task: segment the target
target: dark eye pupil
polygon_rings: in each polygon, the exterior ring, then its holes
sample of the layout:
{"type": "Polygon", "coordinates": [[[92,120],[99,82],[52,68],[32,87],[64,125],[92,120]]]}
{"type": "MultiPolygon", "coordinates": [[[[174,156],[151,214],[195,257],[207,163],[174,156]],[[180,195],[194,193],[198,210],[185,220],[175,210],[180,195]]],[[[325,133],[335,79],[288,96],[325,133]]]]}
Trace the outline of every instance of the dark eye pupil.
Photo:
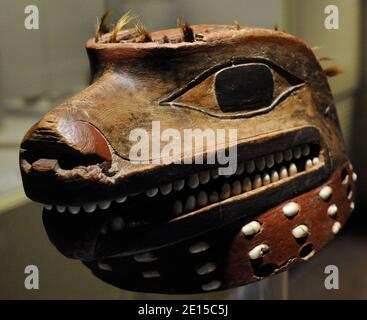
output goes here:
{"type": "Polygon", "coordinates": [[[220,71],[216,74],[215,85],[215,92],[218,104],[221,108],[223,112],[244,111],[258,108],[268,106],[272,103],[273,97],[273,89],[274,85],[272,73],[269,67],[264,64],[258,63],[230,67],[220,71]]]}

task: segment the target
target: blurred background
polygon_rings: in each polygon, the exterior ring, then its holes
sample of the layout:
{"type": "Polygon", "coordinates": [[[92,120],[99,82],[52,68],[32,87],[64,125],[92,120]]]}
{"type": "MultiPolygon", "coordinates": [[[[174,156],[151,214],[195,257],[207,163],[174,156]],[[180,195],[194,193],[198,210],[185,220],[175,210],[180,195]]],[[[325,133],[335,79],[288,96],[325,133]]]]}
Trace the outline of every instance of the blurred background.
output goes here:
{"type": "MultiPolygon", "coordinates": [[[[0,6],[0,35],[2,42],[0,49],[0,299],[123,299],[144,298],[167,299],[167,296],[137,294],[117,289],[98,280],[78,262],[66,259],[50,244],[43,228],[41,217],[41,206],[30,202],[23,194],[18,166],[18,150],[20,141],[25,132],[44,113],[63,100],[87,86],[89,79],[89,65],[84,46],[87,39],[93,36],[97,19],[110,7],[113,11],[112,21],[116,21],[122,14],[129,10],[140,17],[150,30],[175,27],[177,17],[182,16],[191,24],[211,23],[232,24],[236,20],[244,25],[270,28],[274,25],[305,40],[312,47],[317,47],[316,56],[329,56],[334,60],[323,63],[323,66],[338,64],[343,70],[343,74],[330,80],[343,132],[354,166],[359,177],[356,210],[340,236],[310,261],[294,268],[288,274],[275,277],[257,284],[221,293],[190,296],[190,298],[258,299],[275,298],[302,299],[367,299],[367,260],[364,253],[367,243],[366,213],[367,169],[365,165],[367,157],[367,107],[367,1],[357,0],[249,0],[67,0],[60,1],[53,0],[2,0],[0,6]],[[27,291],[24,287],[24,268],[30,264],[38,265],[40,272],[40,289],[27,291]],[[326,290],[324,286],[324,268],[331,264],[338,266],[340,274],[340,290],[326,290]],[[26,30],[24,26],[25,8],[29,3],[39,7],[39,30],[26,30]],[[330,4],[338,6],[340,18],[339,30],[324,29],[325,7],[330,4]]],[[[183,299],[189,296],[170,296],[183,299]]]]}

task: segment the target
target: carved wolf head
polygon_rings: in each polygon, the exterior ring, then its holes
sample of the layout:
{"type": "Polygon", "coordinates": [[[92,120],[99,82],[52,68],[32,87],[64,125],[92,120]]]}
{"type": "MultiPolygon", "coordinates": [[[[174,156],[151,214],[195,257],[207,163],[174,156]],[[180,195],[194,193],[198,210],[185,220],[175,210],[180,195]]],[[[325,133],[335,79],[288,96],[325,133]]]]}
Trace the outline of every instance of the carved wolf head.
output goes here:
{"type": "Polygon", "coordinates": [[[308,259],[334,237],[346,221],[354,206],[354,183],[356,176],[346,154],[333,100],[326,77],[311,49],[291,35],[273,30],[216,25],[188,26],[146,34],[141,44],[135,30],[127,30],[114,35],[116,43],[110,43],[111,32],[88,41],[87,49],[91,65],[93,80],[90,86],[48,113],[28,131],[21,144],[20,164],[25,190],[28,197],[45,205],[43,217],[50,240],[66,256],[81,260],[100,278],[119,287],[139,291],[174,293],[189,293],[223,289],[245,284],[285,270],[291,265],[308,259]],[[211,139],[203,139],[204,152],[195,148],[191,156],[184,152],[176,154],[176,163],[161,161],[165,143],[134,156],[131,151],[137,142],[130,135],[137,128],[152,138],[152,123],[159,123],[160,132],[172,129],[179,133],[177,145],[184,145],[184,129],[236,131],[236,137],[221,144],[211,139]],[[221,151],[230,151],[234,146],[237,151],[235,173],[218,176],[218,156],[212,164],[205,160],[221,151]],[[202,156],[202,164],[188,163],[196,156],[202,156]]]}

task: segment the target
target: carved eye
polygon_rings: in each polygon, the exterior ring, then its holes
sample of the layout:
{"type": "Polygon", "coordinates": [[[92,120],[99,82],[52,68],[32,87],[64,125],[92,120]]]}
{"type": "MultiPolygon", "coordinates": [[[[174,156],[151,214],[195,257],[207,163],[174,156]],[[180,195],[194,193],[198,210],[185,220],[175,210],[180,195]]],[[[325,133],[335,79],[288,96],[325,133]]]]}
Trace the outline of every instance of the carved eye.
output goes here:
{"type": "Polygon", "coordinates": [[[233,117],[250,116],[269,111],[292,92],[304,84],[302,81],[279,67],[275,66],[271,67],[264,63],[249,63],[229,66],[208,75],[200,77],[188,88],[183,89],[161,103],[166,104],[170,104],[192,108],[215,116],[226,117],[233,117]]]}

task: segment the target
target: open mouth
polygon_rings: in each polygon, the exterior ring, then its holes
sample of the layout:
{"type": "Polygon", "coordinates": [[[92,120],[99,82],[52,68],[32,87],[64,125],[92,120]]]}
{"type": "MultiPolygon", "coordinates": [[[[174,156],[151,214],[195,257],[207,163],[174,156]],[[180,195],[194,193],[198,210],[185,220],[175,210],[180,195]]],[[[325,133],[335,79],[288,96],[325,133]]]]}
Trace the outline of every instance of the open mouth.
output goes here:
{"type": "MultiPolygon", "coordinates": [[[[109,213],[107,212],[119,213],[107,228],[111,228],[115,231],[133,228],[156,223],[179,219],[201,209],[206,209],[239,196],[253,195],[262,191],[264,187],[278,186],[307,173],[318,169],[324,165],[324,156],[318,143],[304,143],[288,149],[272,153],[253,159],[238,162],[236,172],[228,176],[219,176],[217,167],[204,170],[166,184],[154,187],[137,194],[123,195],[114,199],[86,203],[81,206],[45,205],[46,210],[55,213],[76,214],[109,213]]],[[[102,230],[103,234],[108,230],[102,230]]]]}

